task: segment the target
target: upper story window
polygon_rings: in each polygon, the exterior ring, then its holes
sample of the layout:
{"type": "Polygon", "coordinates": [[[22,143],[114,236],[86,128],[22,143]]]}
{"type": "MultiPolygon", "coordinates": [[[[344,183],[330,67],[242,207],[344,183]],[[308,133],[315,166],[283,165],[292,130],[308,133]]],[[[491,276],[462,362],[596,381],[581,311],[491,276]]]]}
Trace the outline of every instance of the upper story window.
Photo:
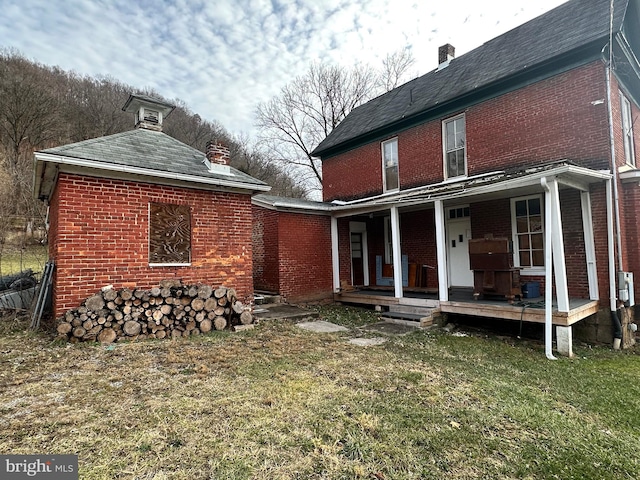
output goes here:
{"type": "Polygon", "coordinates": [[[398,142],[396,138],[382,143],[383,180],[383,191],[391,191],[399,189],[398,168],[398,142]]]}
{"type": "Polygon", "coordinates": [[[515,198],[511,199],[512,214],[512,226],[514,242],[515,266],[523,268],[522,274],[535,274],[540,272],[544,266],[544,231],[542,209],[542,197],[538,195],[515,198]]]}
{"type": "Polygon", "coordinates": [[[463,114],[444,121],[442,125],[443,133],[444,165],[445,178],[452,178],[466,175],[466,137],[465,116],[463,114]]]}
{"type": "Polygon", "coordinates": [[[626,163],[635,167],[636,167],[634,146],[633,123],[632,111],[630,101],[620,92],[621,104],[621,108],[622,124],[625,158],[626,163]]]}

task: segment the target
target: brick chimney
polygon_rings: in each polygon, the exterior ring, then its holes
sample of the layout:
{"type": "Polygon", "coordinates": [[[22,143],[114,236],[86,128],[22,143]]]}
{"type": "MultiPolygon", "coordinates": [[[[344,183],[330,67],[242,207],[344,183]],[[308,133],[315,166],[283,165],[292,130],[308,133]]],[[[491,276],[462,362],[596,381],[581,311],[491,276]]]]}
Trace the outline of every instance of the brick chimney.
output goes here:
{"type": "Polygon", "coordinates": [[[446,44],[438,48],[438,64],[441,65],[448,62],[455,57],[455,48],[450,44],[446,44]]]}
{"type": "Polygon", "coordinates": [[[219,142],[215,141],[209,141],[206,145],[206,157],[208,161],[212,164],[225,165],[229,165],[230,157],[230,153],[229,148],[225,145],[219,142]]]}

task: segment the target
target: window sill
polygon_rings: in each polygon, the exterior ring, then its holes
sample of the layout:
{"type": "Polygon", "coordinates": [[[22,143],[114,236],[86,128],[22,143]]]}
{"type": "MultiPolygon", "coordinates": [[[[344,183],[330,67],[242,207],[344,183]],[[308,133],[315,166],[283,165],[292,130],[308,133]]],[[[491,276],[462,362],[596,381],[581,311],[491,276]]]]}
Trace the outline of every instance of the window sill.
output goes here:
{"type": "Polygon", "coordinates": [[[623,167],[620,167],[618,171],[619,171],[619,177],[623,183],[630,182],[640,181],[640,170],[634,167],[630,167],[623,170],[623,167]]]}
{"type": "Polygon", "coordinates": [[[545,276],[545,268],[543,267],[538,267],[536,268],[521,268],[520,273],[521,276],[545,276]]]}
{"type": "Polygon", "coordinates": [[[464,174],[466,175],[461,175],[453,177],[448,177],[444,179],[441,183],[443,185],[449,184],[450,183],[454,183],[463,180],[468,179],[468,175],[464,174]]]}
{"type": "Polygon", "coordinates": [[[153,268],[154,267],[187,267],[191,266],[191,263],[149,263],[149,267],[153,268]]]}

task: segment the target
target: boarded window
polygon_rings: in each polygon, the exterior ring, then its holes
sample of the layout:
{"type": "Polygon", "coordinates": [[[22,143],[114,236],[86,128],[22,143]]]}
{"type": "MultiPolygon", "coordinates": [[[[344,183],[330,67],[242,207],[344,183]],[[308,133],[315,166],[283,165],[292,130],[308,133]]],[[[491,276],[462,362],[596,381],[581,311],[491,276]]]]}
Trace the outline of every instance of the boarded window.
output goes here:
{"type": "Polygon", "coordinates": [[[149,262],[156,264],[178,263],[180,264],[191,263],[191,225],[190,210],[189,206],[154,203],[150,203],[150,235],[149,262]]]}

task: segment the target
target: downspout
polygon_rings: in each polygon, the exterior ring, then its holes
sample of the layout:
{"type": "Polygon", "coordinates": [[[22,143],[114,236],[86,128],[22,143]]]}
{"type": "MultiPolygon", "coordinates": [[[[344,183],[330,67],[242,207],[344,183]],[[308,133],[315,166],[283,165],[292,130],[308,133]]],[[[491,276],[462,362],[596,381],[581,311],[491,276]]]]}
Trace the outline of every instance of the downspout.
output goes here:
{"type": "Polygon", "coordinates": [[[610,150],[610,158],[612,177],[607,183],[607,218],[609,261],[610,307],[613,328],[614,348],[619,348],[622,337],[622,329],[617,310],[616,277],[615,258],[617,249],[618,270],[623,271],[621,236],[620,219],[618,184],[617,180],[618,176],[616,161],[613,124],[611,73],[612,75],[611,62],[613,51],[612,47],[613,15],[613,0],[612,0],[610,10],[609,60],[604,57],[604,47],[602,51],[605,64],[605,72],[610,150]],[[614,248],[614,227],[615,228],[616,244],[614,248]],[[613,216],[615,212],[615,226],[613,216]]]}
{"type": "Polygon", "coordinates": [[[613,328],[614,344],[614,348],[619,346],[622,335],[622,330],[620,321],[617,310],[616,283],[614,249],[613,205],[612,194],[612,179],[608,179],[606,183],[606,194],[607,200],[606,204],[607,216],[607,236],[609,255],[609,285],[610,307],[613,328]]]}

